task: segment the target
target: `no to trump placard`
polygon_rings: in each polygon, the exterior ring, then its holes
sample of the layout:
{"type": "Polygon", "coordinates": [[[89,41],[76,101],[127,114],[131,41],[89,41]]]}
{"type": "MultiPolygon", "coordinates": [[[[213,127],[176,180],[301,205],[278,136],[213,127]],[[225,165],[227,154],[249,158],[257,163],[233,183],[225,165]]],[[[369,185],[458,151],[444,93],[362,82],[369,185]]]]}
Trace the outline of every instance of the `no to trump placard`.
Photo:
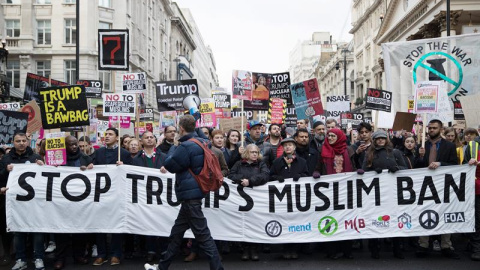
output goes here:
{"type": "Polygon", "coordinates": [[[135,117],[136,111],[136,101],[135,94],[103,94],[103,116],[126,116],[135,117]]]}
{"type": "Polygon", "coordinates": [[[45,88],[40,90],[40,97],[41,101],[39,105],[41,111],[42,121],[42,125],[44,129],[51,129],[65,127],[86,126],[90,125],[85,89],[83,85],[74,85],[72,86],[61,86],[45,88]]]}
{"type": "MultiPolygon", "coordinates": [[[[273,182],[251,188],[233,184],[226,178],[219,191],[207,195],[203,201],[204,211],[213,239],[229,241],[267,243],[301,243],[376,238],[425,236],[440,234],[474,232],[475,222],[474,211],[475,191],[474,186],[475,166],[442,166],[434,170],[426,168],[388,173],[367,172],[363,175],[345,173],[323,176],[320,180],[309,177],[300,178],[298,182],[288,179],[283,183],[273,182]]],[[[34,164],[16,164],[8,179],[9,190],[6,195],[8,231],[15,232],[70,233],[122,233],[163,236],[169,236],[181,204],[175,196],[175,174],[161,174],[158,169],[121,165],[96,166],[91,170],[82,171],[78,168],[42,166],[34,164]],[[109,216],[103,213],[116,213],[109,216]]]]}

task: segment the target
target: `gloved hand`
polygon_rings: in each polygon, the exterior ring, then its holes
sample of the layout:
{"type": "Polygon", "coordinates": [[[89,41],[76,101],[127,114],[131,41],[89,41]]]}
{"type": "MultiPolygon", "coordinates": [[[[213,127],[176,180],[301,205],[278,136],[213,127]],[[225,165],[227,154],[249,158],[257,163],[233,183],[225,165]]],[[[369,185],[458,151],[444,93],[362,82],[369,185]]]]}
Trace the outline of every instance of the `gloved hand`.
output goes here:
{"type": "Polygon", "coordinates": [[[297,182],[300,178],[302,176],[299,174],[297,174],[293,176],[293,181],[297,182]]]}
{"type": "Polygon", "coordinates": [[[358,169],[357,172],[357,174],[362,175],[366,172],[362,169],[358,169]]]}
{"type": "Polygon", "coordinates": [[[315,171],[312,176],[314,179],[318,179],[322,176],[321,175],[319,172],[315,171]]]}
{"type": "Polygon", "coordinates": [[[383,169],[379,168],[378,168],[374,170],[376,171],[374,172],[381,173],[382,173],[383,169]]]}
{"type": "Polygon", "coordinates": [[[398,166],[391,166],[393,167],[389,167],[388,170],[389,173],[394,173],[398,171],[399,170],[398,166]]]}
{"type": "Polygon", "coordinates": [[[236,180],[232,180],[232,183],[235,184],[240,185],[242,180],[240,179],[236,180]]]}
{"type": "Polygon", "coordinates": [[[286,180],[285,179],[283,176],[277,175],[273,175],[275,176],[272,176],[273,181],[277,181],[276,180],[280,182],[281,183],[282,183],[286,180]]]}

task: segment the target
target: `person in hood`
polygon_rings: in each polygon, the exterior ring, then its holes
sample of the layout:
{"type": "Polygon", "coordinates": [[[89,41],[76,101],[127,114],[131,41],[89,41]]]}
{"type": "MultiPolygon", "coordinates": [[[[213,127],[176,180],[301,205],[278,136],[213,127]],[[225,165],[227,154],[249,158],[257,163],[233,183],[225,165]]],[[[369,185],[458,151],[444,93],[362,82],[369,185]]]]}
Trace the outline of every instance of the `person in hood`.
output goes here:
{"type": "MultiPolygon", "coordinates": [[[[9,259],[11,239],[11,233],[7,233],[6,224],[6,198],[5,193],[9,189],[6,186],[9,174],[13,170],[14,164],[31,164],[35,163],[39,165],[43,165],[42,157],[34,152],[28,143],[28,139],[26,133],[18,133],[14,135],[13,142],[14,146],[9,153],[5,154],[0,162],[0,185],[1,189],[0,210],[1,210],[0,231],[5,255],[1,264],[9,265],[9,259]]],[[[12,269],[23,269],[27,268],[26,245],[26,241],[28,233],[16,232],[14,234],[14,243],[16,262],[12,269]]],[[[44,238],[43,234],[39,233],[32,233],[35,267],[38,270],[44,269],[44,248],[43,244],[44,238]]]]}

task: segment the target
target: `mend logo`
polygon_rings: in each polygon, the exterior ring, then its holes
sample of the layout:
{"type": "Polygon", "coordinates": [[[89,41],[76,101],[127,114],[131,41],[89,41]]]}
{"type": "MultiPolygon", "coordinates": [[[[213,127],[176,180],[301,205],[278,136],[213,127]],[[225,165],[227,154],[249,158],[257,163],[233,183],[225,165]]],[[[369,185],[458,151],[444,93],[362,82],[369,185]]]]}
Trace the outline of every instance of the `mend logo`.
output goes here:
{"type": "Polygon", "coordinates": [[[361,229],[365,228],[365,221],[364,219],[355,217],[353,220],[345,220],[345,230],[349,229],[353,229],[358,233],[360,233],[359,229],[361,229]]]}
{"type": "Polygon", "coordinates": [[[377,219],[372,221],[372,225],[379,228],[388,228],[390,224],[390,216],[388,215],[382,215],[384,216],[379,216],[377,219]]]}
{"type": "Polygon", "coordinates": [[[465,222],[465,219],[464,212],[455,212],[453,213],[445,213],[444,215],[444,219],[445,223],[461,223],[465,222]]]}
{"type": "Polygon", "coordinates": [[[288,232],[293,232],[291,233],[298,232],[304,232],[311,231],[311,223],[309,223],[305,225],[294,225],[288,226],[288,232]]]}

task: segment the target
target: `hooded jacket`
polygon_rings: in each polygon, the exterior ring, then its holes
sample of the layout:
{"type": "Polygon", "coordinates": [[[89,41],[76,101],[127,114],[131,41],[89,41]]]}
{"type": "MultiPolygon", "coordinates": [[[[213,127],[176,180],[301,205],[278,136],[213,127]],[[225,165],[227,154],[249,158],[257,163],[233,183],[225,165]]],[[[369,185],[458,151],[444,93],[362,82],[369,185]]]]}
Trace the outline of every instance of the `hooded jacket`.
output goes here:
{"type": "Polygon", "coordinates": [[[13,147],[8,154],[5,154],[0,162],[0,183],[1,187],[5,187],[8,179],[9,173],[7,170],[7,165],[11,164],[34,163],[38,160],[43,160],[39,155],[34,153],[31,147],[27,146],[26,151],[20,155],[16,151],[14,147],[13,147]]]}

